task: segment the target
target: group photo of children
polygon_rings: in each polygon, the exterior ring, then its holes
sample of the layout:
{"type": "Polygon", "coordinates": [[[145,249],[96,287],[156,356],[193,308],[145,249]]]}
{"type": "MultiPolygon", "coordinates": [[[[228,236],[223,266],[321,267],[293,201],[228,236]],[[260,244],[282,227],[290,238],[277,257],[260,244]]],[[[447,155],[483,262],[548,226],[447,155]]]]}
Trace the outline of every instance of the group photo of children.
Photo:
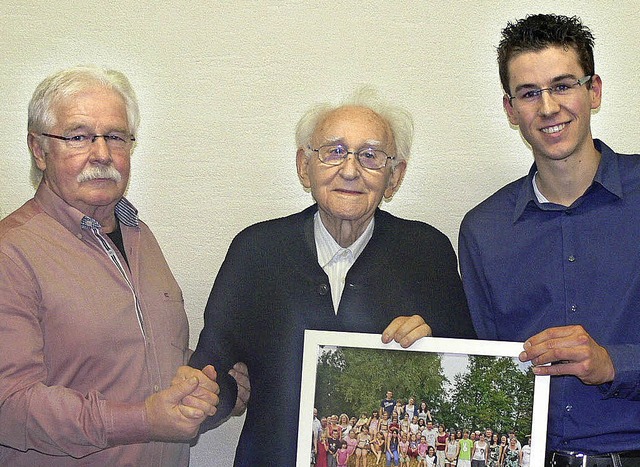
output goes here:
{"type": "Polygon", "coordinates": [[[528,467],[530,463],[531,446],[529,433],[517,433],[513,430],[502,433],[490,427],[460,427],[448,426],[434,415],[424,400],[418,405],[414,397],[394,399],[392,390],[387,392],[378,409],[362,413],[359,418],[343,413],[339,416],[335,414],[319,416],[315,408],[311,465],[317,467],[361,467],[382,466],[419,467],[528,467]]]}

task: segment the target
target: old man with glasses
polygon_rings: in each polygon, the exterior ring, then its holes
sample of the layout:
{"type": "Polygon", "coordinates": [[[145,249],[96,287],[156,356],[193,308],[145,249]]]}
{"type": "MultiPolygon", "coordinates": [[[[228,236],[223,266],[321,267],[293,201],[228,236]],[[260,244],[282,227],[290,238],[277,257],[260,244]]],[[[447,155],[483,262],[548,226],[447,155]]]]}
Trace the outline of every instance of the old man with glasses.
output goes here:
{"type": "Polygon", "coordinates": [[[205,312],[205,325],[190,363],[198,368],[213,361],[220,374],[242,361],[248,366],[251,392],[246,419],[236,454],[236,465],[295,466],[304,329],[378,333],[384,343],[394,340],[406,348],[423,336],[475,337],[456,265],[456,256],[448,237],[424,222],[400,219],[379,208],[383,198],[390,200],[400,186],[407,167],[413,132],[413,121],[407,112],[380,99],[366,88],[341,105],[318,104],[305,113],[296,127],[297,170],[302,186],[309,191],[316,203],[299,213],[250,226],[234,239],[214,284],[205,312]]]}
{"type": "Polygon", "coordinates": [[[10,466],[186,466],[189,462],[189,440],[197,434],[200,422],[216,412],[218,379],[230,378],[203,364],[203,372],[188,367],[188,325],[181,292],[149,227],[139,218],[137,209],[123,196],[129,181],[133,147],[140,117],[136,96],[127,78],[121,72],[94,67],[74,67],[51,74],[38,85],[29,104],[27,142],[41,179],[34,197],[0,222],[0,464],[10,466]]]}

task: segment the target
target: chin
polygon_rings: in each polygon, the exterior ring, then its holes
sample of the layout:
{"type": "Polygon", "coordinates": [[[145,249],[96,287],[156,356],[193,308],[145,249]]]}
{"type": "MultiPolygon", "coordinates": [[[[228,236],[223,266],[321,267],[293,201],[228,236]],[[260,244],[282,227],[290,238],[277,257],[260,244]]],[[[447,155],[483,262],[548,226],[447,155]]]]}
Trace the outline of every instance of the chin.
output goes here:
{"type": "Polygon", "coordinates": [[[93,196],[87,197],[84,201],[87,205],[96,206],[96,207],[101,206],[105,206],[116,203],[122,196],[122,194],[118,195],[105,195],[99,196],[93,196]]]}
{"type": "Polygon", "coordinates": [[[121,188],[114,185],[109,187],[103,187],[100,189],[87,190],[85,192],[87,200],[94,200],[100,202],[100,204],[108,204],[114,200],[118,200],[122,197],[124,193],[124,189],[121,188]]]}
{"type": "Polygon", "coordinates": [[[540,155],[543,159],[559,160],[563,160],[569,157],[576,152],[576,146],[571,144],[559,144],[557,145],[551,145],[553,146],[545,145],[541,146],[539,150],[534,151],[534,155],[540,155]]]}
{"type": "Polygon", "coordinates": [[[339,215],[333,216],[337,219],[341,221],[356,221],[363,220],[368,217],[367,214],[364,214],[360,212],[356,213],[348,212],[342,212],[337,214],[339,215]]]}

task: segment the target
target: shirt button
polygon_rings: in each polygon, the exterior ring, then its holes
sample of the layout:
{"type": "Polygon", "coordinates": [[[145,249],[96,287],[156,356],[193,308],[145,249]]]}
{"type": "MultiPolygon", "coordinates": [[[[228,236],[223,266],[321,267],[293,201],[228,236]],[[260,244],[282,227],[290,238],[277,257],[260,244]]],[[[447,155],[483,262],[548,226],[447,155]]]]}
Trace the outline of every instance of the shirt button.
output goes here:
{"type": "Polygon", "coordinates": [[[565,408],[566,411],[569,412],[571,411],[573,407],[571,406],[573,405],[567,405],[565,408]]]}
{"type": "Polygon", "coordinates": [[[83,238],[82,234],[79,233],[75,236],[79,239],[82,239],[83,238]]]}
{"type": "Polygon", "coordinates": [[[351,283],[348,283],[347,286],[349,289],[352,289],[356,287],[355,284],[351,283]]]}
{"type": "Polygon", "coordinates": [[[578,307],[575,304],[570,307],[570,312],[574,313],[576,312],[578,307]]]}
{"type": "Polygon", "coordinates": [[[159,392],[160,389],[158,385],[154,385],[154,392],[159,392]]]}
{"type": "Polygon", "coordinates": [[[574,262],[576,258],[575,257],[574,255],[569,255],[568,260],[570,262],[574,262]]]}
{"type": "Polygon", "coordinates": [[[319,284],[317,288],[317,293],[320,295],[326,295],[329,289],[328,285],[326,284],[319,284]]]}

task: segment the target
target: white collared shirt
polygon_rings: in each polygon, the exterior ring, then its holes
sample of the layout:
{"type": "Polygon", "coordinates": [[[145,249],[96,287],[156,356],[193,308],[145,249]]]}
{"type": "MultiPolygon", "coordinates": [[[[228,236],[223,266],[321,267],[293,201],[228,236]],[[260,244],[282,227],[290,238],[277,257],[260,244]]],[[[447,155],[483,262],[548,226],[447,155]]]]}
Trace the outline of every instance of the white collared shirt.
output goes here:
{"type": "Polygon", "coordinates": [[[328,276],[331,290],[333,304],[335,313],[337,314],[341,296],[344,289],[346,274],[368,243],[372,236],[374,227],[374,221],[373,217],[365,230],[355,242],[346,248],[342,248],[331,235],[323,224],[319,212],[316,212],[314,219],[314,235],[319,265],[320,265],[328,276]]]}

